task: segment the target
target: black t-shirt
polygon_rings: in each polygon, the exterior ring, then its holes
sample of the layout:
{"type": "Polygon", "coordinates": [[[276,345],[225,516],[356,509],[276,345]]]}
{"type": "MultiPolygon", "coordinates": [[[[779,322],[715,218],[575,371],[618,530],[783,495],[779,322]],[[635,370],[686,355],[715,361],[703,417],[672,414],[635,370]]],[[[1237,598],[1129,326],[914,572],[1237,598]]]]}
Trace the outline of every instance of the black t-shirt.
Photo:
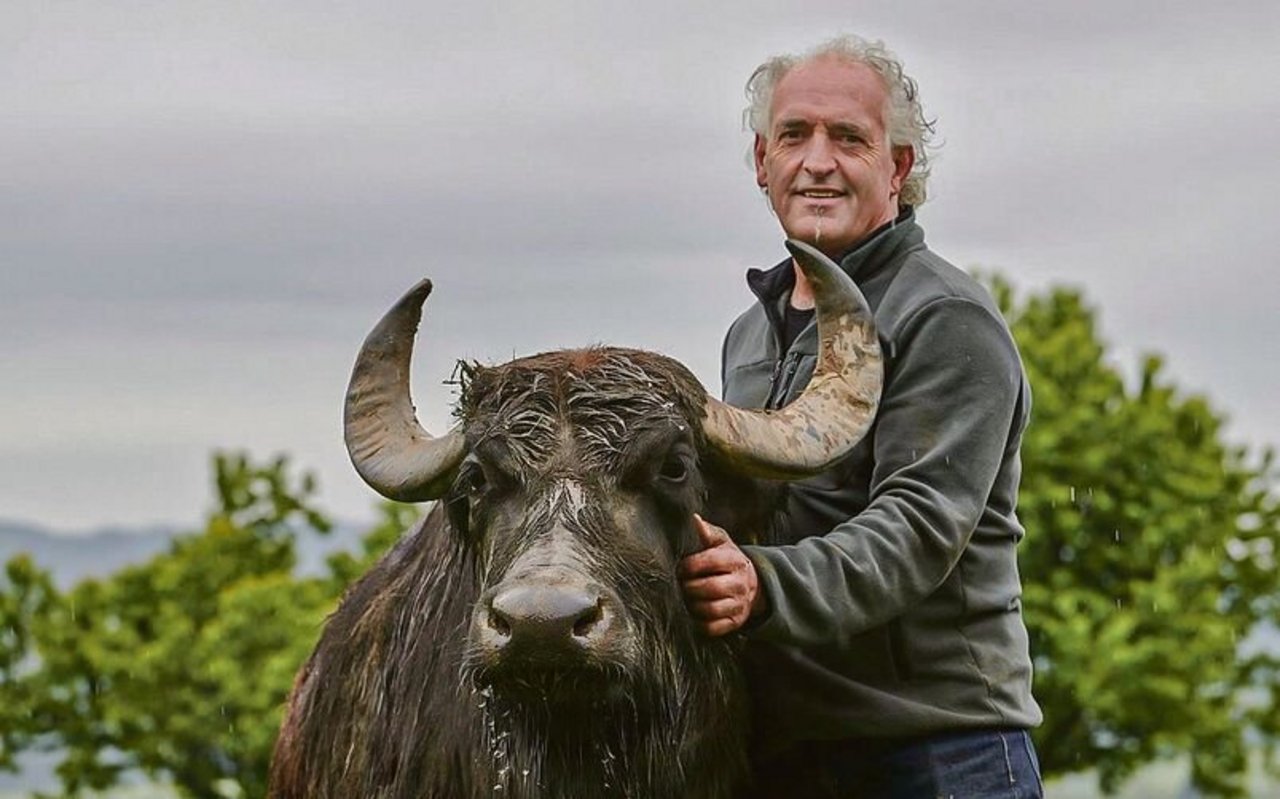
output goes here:
{"type": "Polygon", "coordinates": [[[794,341],[814,317],[814,308],[800,309],[794,308],[788,301],[786,305],[783,323],[783,333],[782,352],[786,352],[794,341]]]}

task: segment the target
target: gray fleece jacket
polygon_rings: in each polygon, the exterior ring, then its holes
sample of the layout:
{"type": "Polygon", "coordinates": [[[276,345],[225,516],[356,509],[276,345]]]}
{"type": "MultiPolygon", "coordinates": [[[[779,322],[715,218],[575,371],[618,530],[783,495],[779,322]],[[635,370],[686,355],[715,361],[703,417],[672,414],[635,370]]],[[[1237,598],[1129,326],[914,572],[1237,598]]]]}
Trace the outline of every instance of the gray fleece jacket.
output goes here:
{"type": "MultiPolygon", "coordinates": [[[[841,259],[874,311],[887,371],[881,405],[870,432],[852,453],[826,472],[788,488],[785,544],[743,547],[758,571],[771,611],[747,627],[747,668],[754,698],[759,749],[765,753],[809,740],[902,736],[984,727],[1030,728],[1042,720],[1031,692],[1031,668],[1015,548],[1024,533],[1015,512],[1020,472],[1019,446],[1030,408],[1030,395],[1015,343],[989,294],[975,280],[929,251],[910,210],[841,259]]],[[[750,270],[747,280],[760,301],[734,321],[724,343],[722,373],[725,401],[746,408],[775,407],[795,399],[812,375],[818,340],[813,322],[781,353],[779,326],[795,278],[789,260],[768,271],[750,270]]]]}

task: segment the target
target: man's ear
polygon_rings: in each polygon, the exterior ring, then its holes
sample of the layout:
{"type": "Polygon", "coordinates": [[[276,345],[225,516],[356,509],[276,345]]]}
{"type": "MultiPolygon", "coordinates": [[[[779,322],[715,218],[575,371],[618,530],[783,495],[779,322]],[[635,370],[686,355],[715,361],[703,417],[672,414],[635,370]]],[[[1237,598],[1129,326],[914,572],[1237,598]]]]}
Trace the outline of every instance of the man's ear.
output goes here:
{"type": "Polygon", "coordinates": [[[902,187],[910,173],[915,161],[914,148],[910,145],[901,145],[893,148],[893,158],[895,165],[894,174],[891,182],[893,195],[895,196],[901,193],[902,187]]]}
{"type": "Polygon", "coordinates": [[[756,171],[757,185],[763,189],[767,187],[768,183],[768,178],[764,163],[767,145],[765,138],[757,133],[755,136],[753,148],[754,162],[756,171]]]}

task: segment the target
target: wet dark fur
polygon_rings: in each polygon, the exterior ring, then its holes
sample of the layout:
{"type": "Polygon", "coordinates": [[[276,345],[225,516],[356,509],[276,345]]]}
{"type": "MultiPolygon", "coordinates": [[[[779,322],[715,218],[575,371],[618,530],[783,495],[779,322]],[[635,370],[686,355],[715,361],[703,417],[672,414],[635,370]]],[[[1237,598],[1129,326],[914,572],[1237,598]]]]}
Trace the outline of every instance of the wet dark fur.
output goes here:
{"type": "Polygon", "coordinates": [[[683,366],[662,356],[638,351],[597,349],[544,354],[495,368],[467,367],[458,409],[472,455],[460,468],[453,493],[347,594],[297,681],[272,765],[271,794],[279,799],[465,799],[473,797],[557,798],[718,799],[731,796],[745,773],[745,699],[731,640],[706,638],[695,629],[683,605],[673,569],[680,556],[697,547],[689,519],[696,510],[734,530],[767,531],[771,496],[727,475],[706,457],[699,427],[704,390],[683,366]],[[520,553],[554,527],[572,534],[573,546],[596,579],[621,597],[639,643],[631,656],[557,683],[554,673],[539,675],[536,690],[517,691],[488,673],[468,646],[472,608],[485,590],[497,584],[520,553]],[[571,499],[562,487],[569,483],[579,495],[571,499]]]}

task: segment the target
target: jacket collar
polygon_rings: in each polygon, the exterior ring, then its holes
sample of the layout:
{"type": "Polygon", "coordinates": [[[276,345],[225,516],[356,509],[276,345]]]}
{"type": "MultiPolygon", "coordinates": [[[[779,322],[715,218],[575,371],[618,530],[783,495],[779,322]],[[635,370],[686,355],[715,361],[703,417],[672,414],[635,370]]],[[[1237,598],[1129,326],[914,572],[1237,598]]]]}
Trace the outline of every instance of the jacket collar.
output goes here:
{"type": "MultiPolygon", "coordinates": [[[[881,226],[839,259],[840,266],[857,284],[894,261],[899,254],[923,245],[924,233],[915,220],[914,208],[907,206],[897,218],[881,226]]],[[[768,310],[794,287],[795,278],[791,259],[787,258],[770,269],[749,269],[747,273],[747,285],[768,310]]]]}

